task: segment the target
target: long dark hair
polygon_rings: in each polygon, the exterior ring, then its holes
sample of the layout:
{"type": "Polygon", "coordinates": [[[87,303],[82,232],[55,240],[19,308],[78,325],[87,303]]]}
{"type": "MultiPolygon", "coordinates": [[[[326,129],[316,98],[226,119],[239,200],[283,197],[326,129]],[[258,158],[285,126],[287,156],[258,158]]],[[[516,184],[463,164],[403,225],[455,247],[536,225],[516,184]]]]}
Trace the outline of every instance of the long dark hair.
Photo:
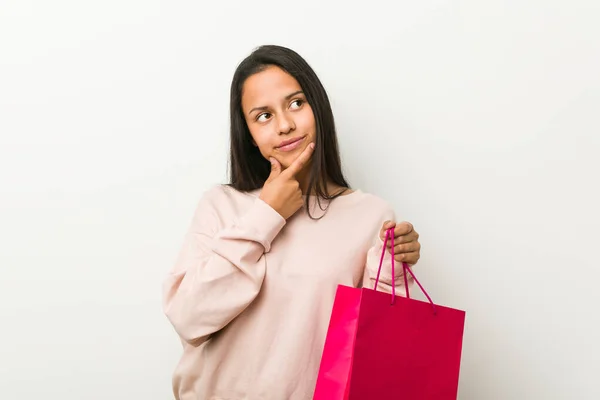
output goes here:
{"type": "MultiPolygon", "coordinates": [[[[349,188],[349,184],[343,175],[333,114],[327,93],[315,72],[301,56],[291,49],[274,45],[264,45],[256,49],[240,63],[234,74],[231,86],[230,97],[230,186],[240,191],[247,192],[261,188],[269,176],[271,168],[270,162],[263,157],[258,149],[253,143],[243,112],[241,104],[243,85],[249,77],[271,66],[277,66],[296,79],[303,91],[314,115],[316,128],[315,137],[315,149],[312,158],[308,190],[308,194],[315,193],[320,204],[320,199],[331,200],[342,194],[346,190],[333,194],[327,193],[327,182],[329,181],[343,188],[349,188]]],[[[310,216],[309,196],[306,196],[307,210],[310,216]]]]}

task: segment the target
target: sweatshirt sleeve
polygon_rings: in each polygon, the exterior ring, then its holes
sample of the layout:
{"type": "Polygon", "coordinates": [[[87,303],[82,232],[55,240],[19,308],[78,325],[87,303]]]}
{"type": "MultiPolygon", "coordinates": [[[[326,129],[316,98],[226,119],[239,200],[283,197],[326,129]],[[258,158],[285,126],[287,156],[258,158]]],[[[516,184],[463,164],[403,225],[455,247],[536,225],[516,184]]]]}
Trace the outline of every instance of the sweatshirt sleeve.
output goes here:
{"type": "MultiPolygon", "coordinates": [[[[363,283],[363,287],[373,289],[377,276],[383,250],[384,242],[379,236],[380,228],[386,220],[397,221],[396,216],[393,210],[389,208],[382,218],[377,228],[375,237],[367,253],[364,279],[363,283]]],[[[392,255],[388,249],[385,254],[383,260],[377,290],[382,292],[391,293],[392,289],[392,255]]],[[[395,262],[395,270],[394,279],[396,295],[406,296],[403,268],[401,262],[395,262]]],[[[413,280],[409,273],[407,279],[410,291],[413,280]]]]}
{"type": "Polygon", "coordinates": [[[211,335],[224,327],[244,310],[255,298],[261,289],[266,267],[264,254],[270,250],[271,243],[286,223],[285,219],[267,204],[258,198],[244,215],[231,225],[221,228],[218,211],[205,194],[198,206],[181,250],[173,268],[164,281],[163,290],[163,306],[165,314],[182,340],[194,345],[199,345],[211,335]]]}

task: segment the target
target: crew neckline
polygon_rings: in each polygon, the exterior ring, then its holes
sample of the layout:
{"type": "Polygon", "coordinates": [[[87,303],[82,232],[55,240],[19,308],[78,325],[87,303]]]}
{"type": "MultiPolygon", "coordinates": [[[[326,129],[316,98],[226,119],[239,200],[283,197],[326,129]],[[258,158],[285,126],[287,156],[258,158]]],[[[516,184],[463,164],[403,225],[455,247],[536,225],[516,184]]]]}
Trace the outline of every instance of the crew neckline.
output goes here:
{"type": "MultiPolygon", "coordinates": [[[[332,200],[338,203],[344,203],[349,201],[353,201],[355,199],[360,197],[365,194],[361,189],[352,189],[353,191],[348,194],[339,196],[332,200]]],[[[250,194],[256,197],[259,197],[261,192],[262,188],[256,189],[250,192],[250,194]]],[[[308,195],[309,199],[316,199],[318,195],[308,195]]],[[[301,195],[303,199],[306,199],[307,195],[301,195]]],[[[324,200],[327,201],[329,200],[324,200]]]]}
{"type": "MultiPolygon", "coordinates": [[[[360,189],[352,189],[352,192],[348,194],[342,195],[339,196],[332,200],[336,200],[336,201],[344,199],[345,200],[349,200],[359,196],[359,195],[363,193],[360,189]]],[[[308,197],[312,199],[319,197],[316,195],[308,195],[308,197]]],[[[303,199],[307,197],[307,195],[302,195],[303,199]]]]}

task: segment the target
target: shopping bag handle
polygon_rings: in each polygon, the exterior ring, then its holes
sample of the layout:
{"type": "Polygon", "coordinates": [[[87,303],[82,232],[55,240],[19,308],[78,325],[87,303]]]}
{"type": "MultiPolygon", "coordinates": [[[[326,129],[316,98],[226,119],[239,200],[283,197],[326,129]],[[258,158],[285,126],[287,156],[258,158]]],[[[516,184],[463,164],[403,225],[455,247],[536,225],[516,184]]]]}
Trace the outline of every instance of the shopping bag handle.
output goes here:
{"type": "MultiPolygon", "coordinates": [[[[392,306],[395,302],[395,260],[393,251],[394,247],[394,228],[389,228],[386,232],[385,242],[384,242],[381,256],[377,275],[374,287],[374,291],[377,289],[384,258],[387,247],[388,240],[391,240],[390,255],[391,253],[392,285],[392,306]]],[[[407,272],[409,272],[429,301],[432,307],[434,314],[437,312],[435,305],[428,294],[418,280],[407,263],[403,262],[403,278],[404,278],[406,298],[410,298],[408,285],[407,272]]]]}

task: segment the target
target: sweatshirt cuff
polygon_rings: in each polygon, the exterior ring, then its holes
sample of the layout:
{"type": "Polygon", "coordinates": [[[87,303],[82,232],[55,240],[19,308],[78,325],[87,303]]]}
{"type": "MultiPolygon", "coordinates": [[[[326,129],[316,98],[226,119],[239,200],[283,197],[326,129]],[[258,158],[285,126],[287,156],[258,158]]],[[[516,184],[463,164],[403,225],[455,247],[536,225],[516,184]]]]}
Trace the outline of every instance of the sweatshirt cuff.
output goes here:
{"type": "Polygon", "coordinates": [[[271,247],[272,242],[287,222],[281,215],[265,202],[261,199],[257,198],[254,203],[242,219],[242,223],[254,231],[257,235],[257,241],[265,248],[265,252],[269,252],[271,247]]]}

